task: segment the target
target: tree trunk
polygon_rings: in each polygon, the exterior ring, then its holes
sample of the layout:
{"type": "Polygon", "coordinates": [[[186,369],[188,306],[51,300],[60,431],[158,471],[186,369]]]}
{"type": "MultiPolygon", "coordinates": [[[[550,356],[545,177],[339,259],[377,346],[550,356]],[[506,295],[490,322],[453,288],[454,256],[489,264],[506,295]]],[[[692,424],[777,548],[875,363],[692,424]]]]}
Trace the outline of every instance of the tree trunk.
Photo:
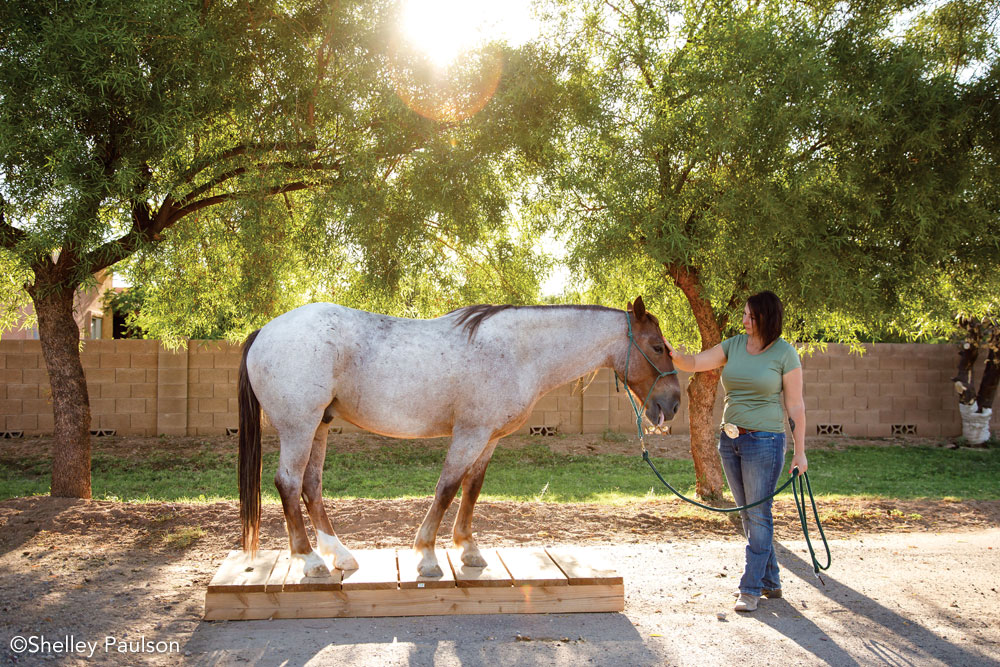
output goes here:
{"type": "Polygon", "coordinates": [[[718,455],[714,424],[712,419],[718,384],[721,373],[718,369],[694,374],[691,379],[687,390],[689,401],[689,425],[691,436],[691,451],[695,467],[697,495],[706,500],[717,503],[723,500],[723,482],[721,464],[718,455]]]}
{"type": "Polygon", "coordinates": [[[73,315],[75,286],[50,286],[38,280],[29,290],[37,313],[40,339],[51,388],[54,419],[54,444],[51,495],[61,497],[91,498],[90,453],[91,449],[90,430],[91,417],[87,387],[80,356],[80,332],[73,315]]]}
{"type": "MultiPolygon", "coordinates": [[[[689,400],[689,425],[691,437],[690,446],[696,474],[696,494],[704,500],[716,503],[723,501],[723,476],[718,453],[712,416],[721,372],[717,370],[696,373],[691,377],[687,391],[689,400]]],[[[674,282],[684,293],[692,309],[701,337],[702,350],[710,349],[721,342],[721,328],[710,302],[703,296],[697,270],[690,267],[675,267],[667,267],[674,282]]]]}
{"type": "Polygon", "coordinates": [[[985,409],[991,409],[994,401],[1000,379],[1000,326],[994,326],[987,342],[988,354],[976,399],[978,406],[977,411],[981,413],[985,409]]]}
{"type": "Polygon", "coordinates": [[[960,404],[971,405],[976,401],[976,393],[973,378],[974,365],[978,355],[981,337],[981,326],[978,320],[962,318],[959,324],[965,331],[965,339],[959,348],[959,362],[956,375],[953,379],[960,404]]]}

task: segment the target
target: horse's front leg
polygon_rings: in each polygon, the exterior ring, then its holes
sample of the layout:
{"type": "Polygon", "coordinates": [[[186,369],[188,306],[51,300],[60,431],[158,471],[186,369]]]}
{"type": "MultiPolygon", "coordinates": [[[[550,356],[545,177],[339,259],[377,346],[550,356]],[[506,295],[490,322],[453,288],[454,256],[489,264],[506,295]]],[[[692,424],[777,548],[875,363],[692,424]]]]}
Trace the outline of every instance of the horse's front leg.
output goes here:
{"type": "Polygon", "coordinates": [[[446,457],[442,472],[437,483],[434,499],[416,535],[413,548],[419,556],[418,573],[423,576],[434,577],[442,576],[442,571],[435,553],[436,536],[443,516],[456,494],[471,466],[477,461],[489,443],[489,433],[478,429],[474,431],[460,431],[456,429],[453,434],[453,441],[446,457]]]}
{"type": "Polygon", "coordinates": [[[462,482],[462,498],[458,514],[455,521],[453,533],[454,544],[462,550],[462,563],[471,567],[485,567],[487,564],[480,552],[471,530],[474,508],[483,484],[486,470],[498,440],[491,440],[480,456],[470,468],[462,482]]]}

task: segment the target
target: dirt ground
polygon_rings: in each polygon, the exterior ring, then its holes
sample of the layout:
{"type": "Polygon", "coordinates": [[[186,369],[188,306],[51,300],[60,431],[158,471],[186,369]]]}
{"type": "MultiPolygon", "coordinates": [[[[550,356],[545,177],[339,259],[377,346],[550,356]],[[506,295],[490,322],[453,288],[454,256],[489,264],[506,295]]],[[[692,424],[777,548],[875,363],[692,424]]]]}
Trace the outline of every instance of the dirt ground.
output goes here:
{"type": "MultiPolygon", "coordinates": [[[[233,502],[199,505],[174,503],[140,504],[33,497],[0,501],[0,664],[34,664],[57,658],[53,654],[12,652],[9,638],[17,636],[75,637],[78,641],[111,636],[125,642],[141,638],[179,641],[182,650],[201,625],[205,587],[229,549],[238,548],[238,506],[233,502]]],[[[679,501],[659,499],[620,505],[479,502],[474,526],[482,546],[571,544],[587,546],[689,544],[739,540],[729,520],[685,507],[679,501]]],[[[886,534],[975,533],[1000,528],[1000,501],[959,502],[847,500],[823,503],[827,535],[834,540],[854,540],[886,534]]],[[[408,548],[429,503],[429,498],[405,500],[326,501],[344,543],[353,548],[408,548]]],[[[598,435],[545,439],[554,451],[578,453],[614,452],[636,454],[634,442],[608,442],[598,435]]],[[[131,458],[164,444],[162,439],[117,438],[94,444],[99,451],[131,458]]],[[[279,549],[286,545],[281,507],[267,504],[262,515],[262,548],[279,549]]],[[[802,538],[791,500],[776,503],[776,539],[788,541],[802,538]]],[[[687,456],[686,441],[682,436],[660,436],[647,443],[655,456],[687,456]]],[[[178,438],[168,444],[177,453],[201,451],[205,446],[234,448],[233,439],[178,438]]],[[[377,447],[384,439],[349,434],[331,436],[330,448],[345,451],[377,447]]],[[[53,445],[43,438],[2,444],[4,457],[41,453],[53,445]]],[[[177,655],[131,655],[128,663],[175,664],[177,655]]],[[[994,619],[999,596],[994,588],[975,612],[994,619]]],[[[865,443],[853,440],[809,443],[811,448],[865,443]]],[[[57,659],[80,664],[103,659],[100,654],[90,660],[75,654],[57,659]]],[[[525,446],[530,439],[514,438],[504,446],[525,446]]],[[[453,506],[442,525],[449,526],[456,510],[453,506]]],[[[898,442],[869,441],[874,447],[898,442]]],[[[738,555],[742,550],[734,542],[729,550],[738,555]]]]}

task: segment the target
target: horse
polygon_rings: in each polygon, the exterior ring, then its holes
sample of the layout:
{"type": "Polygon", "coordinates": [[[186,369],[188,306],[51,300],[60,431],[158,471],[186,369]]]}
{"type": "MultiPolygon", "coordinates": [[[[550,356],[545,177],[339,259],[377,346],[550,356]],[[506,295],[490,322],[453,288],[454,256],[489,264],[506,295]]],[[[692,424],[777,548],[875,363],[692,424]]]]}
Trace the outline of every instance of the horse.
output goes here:
{"type": "Polygon", "coordinates": [[[261,408],[278,433],[281,447],[274,481],[281,497],[291,555],[301,559],[305,576],[329,575],[328,563],[341,570],[357,569],[357,562],[338,537],[323,505],[321,483],[330,422],[336,417],[376,434],[403,438],[452,437],[431,504],[415,536],[413,547],[419,557],[418,574],[428,577],[442,576],[434,548],[441,519],[461,486],[462,496],[452,535],[465,566],[486,567],[471,529],[473,512],[489,462],[499,439],[514,432],[526,422],[537,400],[552,389],[601,368],[610,367],[641,402],[645,398],[645,417],[658,426],[674,418],[679,406],[680,390],[676,374],[663,376],[674,368],[657,321],[639,297],[624,310],[592,305],[521,306],[479,305],[465,307],[434,319],[406,319],[361,311],[330,303],[310,303],[279,316],[248,336],[243,346],[238,381],[239,427],[239,490],[243,549],[253,555],[259,546],[261,463],[261,408]],[[317,550],[311,548],[300,506],[301,496],[316,533],[317,550]]]}

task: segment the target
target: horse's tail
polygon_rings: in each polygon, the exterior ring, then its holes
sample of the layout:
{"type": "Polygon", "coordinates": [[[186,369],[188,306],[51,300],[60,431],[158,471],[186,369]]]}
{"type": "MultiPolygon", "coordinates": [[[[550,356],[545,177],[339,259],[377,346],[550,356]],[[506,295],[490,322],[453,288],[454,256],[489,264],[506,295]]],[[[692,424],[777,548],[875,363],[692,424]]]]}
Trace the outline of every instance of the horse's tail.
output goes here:
{"type": "Polygon", "coordinates": [[[259,533],[261,513],[261,484],[262,462],[261,429],[261,413],[260,404],[249,381],[247,369],[247,358],[248,352],[259,332],[258,329],[249,335],[243,345],[242,357],[238,377],[239,435],[239,454],[238,473],[243,550],[255,555],[259,545],[259,533]]]}

